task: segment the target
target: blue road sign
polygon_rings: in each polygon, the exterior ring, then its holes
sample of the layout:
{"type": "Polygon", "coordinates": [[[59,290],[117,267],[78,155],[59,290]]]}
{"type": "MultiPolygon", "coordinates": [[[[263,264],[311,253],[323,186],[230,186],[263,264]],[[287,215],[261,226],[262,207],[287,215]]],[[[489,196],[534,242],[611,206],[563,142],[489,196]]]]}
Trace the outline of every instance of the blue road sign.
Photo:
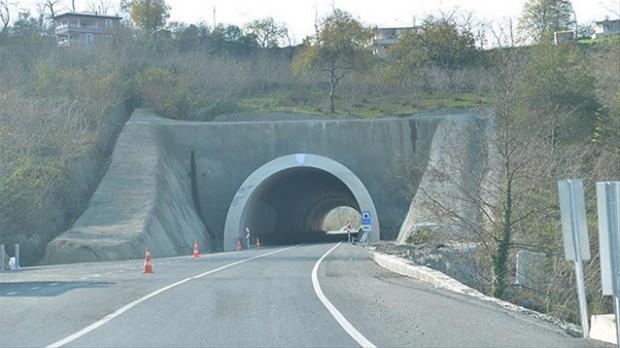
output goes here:
{"type": "Polygon", "coordinates": [[[361,226],[364,231],[370,231],[371,227],[371,223],[372,219],[371,220],[371,215],[370,211],[362,211],[361,218],[361,226]]]}

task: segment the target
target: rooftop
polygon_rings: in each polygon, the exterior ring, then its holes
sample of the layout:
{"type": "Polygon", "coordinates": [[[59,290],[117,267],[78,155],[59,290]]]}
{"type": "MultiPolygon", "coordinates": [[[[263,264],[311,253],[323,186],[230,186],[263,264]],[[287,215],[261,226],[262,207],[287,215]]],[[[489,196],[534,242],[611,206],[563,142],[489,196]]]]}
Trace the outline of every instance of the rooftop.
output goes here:
{"type": "Polygon", "coordinates": [[[118,16],[104,15],[95,13],[85,12],[66,12],[68,13],[63,13],[54,17],[54,19],[57,19],[70,16],[75,17],[81,17],[98,18],[113,19],[117,19],[119,20],[123,18],[118,16]]]}
{"type": "Polygon", "coordinates": [[[410,30],[415,29],[418,27],[377,27],[376,30],[410,30]]]}
{"type": "Polygon", "coordinates": [[[606,20],[599,21],[595,21],[596,24],[603,24],[611,22],[620,22],[620,19],[604,19],[606,20]]]}

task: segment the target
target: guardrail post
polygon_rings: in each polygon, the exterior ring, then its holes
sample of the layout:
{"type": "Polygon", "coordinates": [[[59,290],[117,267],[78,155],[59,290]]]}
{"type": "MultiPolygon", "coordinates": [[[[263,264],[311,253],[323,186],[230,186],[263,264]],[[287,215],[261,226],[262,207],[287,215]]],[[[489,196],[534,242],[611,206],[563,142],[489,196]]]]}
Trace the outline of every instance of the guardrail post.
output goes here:
{"type": "Polygon", "coordinates": [[[20,268],[20,246],[19,244],[15,244],[15,267],[18,271],[20,268]]]}
{"type": "Polygon", "coordinates": [[[5,259],[6,251],[5,246],[4,244],[0,244],[0,272],[4,272],[5,270],[5,259]]]}

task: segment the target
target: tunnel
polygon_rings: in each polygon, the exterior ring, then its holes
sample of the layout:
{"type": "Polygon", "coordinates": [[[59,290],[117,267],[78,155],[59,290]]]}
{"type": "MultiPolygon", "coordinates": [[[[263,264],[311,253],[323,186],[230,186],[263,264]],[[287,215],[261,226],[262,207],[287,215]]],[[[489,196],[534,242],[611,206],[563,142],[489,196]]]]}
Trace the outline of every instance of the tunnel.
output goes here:
{"type": "Polygon", "coordinates": [[[253,239],[258,237],[264,245],[276,245],[335,241],[347,237],[340,234],[327,234],[323,227],[325,218],[333,209],[341,207],[349,207],[359,212],[365,211],[373,217],[370,230],[367,235],[370,241],[379,240],[379,227],[376,210],[369,193],[357,176],[340,163],[323,156],[304,154],[295,154],[278,158],[262,166],[252,173],[239,188],[232,201],[226,219],[224,235],[224,249],[235,250],[238,239],[245,240],[245,229],[249,227],[253,239]]]}

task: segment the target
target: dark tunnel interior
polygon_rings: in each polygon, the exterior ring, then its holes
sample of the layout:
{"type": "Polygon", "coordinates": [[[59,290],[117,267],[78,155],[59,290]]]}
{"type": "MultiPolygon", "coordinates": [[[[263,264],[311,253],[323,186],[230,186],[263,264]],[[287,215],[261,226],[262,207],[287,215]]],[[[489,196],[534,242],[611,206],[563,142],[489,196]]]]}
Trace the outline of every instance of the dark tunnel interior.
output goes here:
{"type": "Polygon", "coordinates": [[[308,167],[295,167],[276,173],[261,183],[247,203],[242,219],[242,228],[249,227],[253,238],[258,237],[264,245],[276,245],[313,242],[327,242],[346,239],[347,235],[327,235],[323,229],[324,217],[335,208],[347,206],[359,211],[359,206],[354,196],[345,184],[332,174],[319,169],[308,167]]]}

